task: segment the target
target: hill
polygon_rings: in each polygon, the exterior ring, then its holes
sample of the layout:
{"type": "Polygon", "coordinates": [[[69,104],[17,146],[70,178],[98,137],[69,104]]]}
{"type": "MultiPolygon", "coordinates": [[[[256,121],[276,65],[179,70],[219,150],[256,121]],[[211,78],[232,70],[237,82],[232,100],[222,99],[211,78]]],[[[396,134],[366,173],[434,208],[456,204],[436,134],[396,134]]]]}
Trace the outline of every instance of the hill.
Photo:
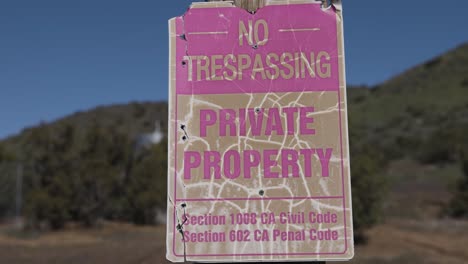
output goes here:
{"type": "MultiPolygon", "coordinates": [[[[127,134],[131,138],[135,138],[144,134],[153,132],[156,126],[160,127],[163,133],[167,132],[167,102],[133,102],[128,104],[113,105],[107,106],[100,106],[90,110],[77,112],[71,115],[49,123],[44,122],[34,127],[25,128],[22,132],[3,141],[4,144],[16,152],[18,146],[24,144],[27,139],[37,128],[46,126],[54,130],[58,130],[61,128],[69,125],[75,128],[79,135],[83,135],[86,130],[98,122],[100,126],[127,134]]],[[[16,154],[21,155],[21,151],[16,154]]]]}
{"type": "MultiPolygon", "coordinates": [[[[349,89],[349,112],[350,132],[358,133],[360,138],[364,137],[373,144],[377,144],[392,159],[408,156],[417,157],[420,153],[422,145],[440,133],[445,134],[456,133],[457,129],[468,122],[468,43],[452,50],[421,65],[415,67],[379,85],[367,89],[361,88],[357,90],[349,89]]],[[[453,144],[448,137],[437,141],[443,145],[453,144]]]]}
{"type": "Polygon", "coordinates": [[[351,110],[353,110],[360,116],[358,124],[371,128],[376,128],[388,126],[396,119],[405,112],[413,116],[413,117],[426,114],[445,114],[451,111],[466,107],[468,103],[468,44],[464,44],[450,51],[423,64],[410,69],[391,79],[364,92],[360,88],[360,92],[350,90],[350,96],[353,100],[350,103],[351,110]]]}

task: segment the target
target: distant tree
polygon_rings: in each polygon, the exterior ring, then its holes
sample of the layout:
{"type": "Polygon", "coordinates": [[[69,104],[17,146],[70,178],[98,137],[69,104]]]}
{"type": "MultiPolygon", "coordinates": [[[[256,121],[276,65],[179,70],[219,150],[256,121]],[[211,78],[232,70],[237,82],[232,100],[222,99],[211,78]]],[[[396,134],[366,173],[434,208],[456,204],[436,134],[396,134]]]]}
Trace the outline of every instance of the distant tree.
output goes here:
{"type": "Polygon", "coordinates": [[[450,203],[448,209],[448,213],[452,216],[458,218],[468,218],[468,143],[465,148],[461,151],[460,158],[461,168],[463,173],[463,177],[459,180],[455,194],[450,203]]]}
{"type": "Polygon", "coordinates": [[[144,105],[136,102],[131,104],[133,108],[133,116],[135,119],[139,119],[143,117],[146,113],[147,110],[144,105]]]}
{"type": "Polygon", "coordinates": [[[129,176],[126,188],[126,196],[128,200],[128,214],[131,218],[129,220],[138,224],[154,224],[158,208],[165,208],[167,192],[167,139],[165,139],[158,144],[152,146],[135,158],[133,168],[129,176]]]}
{"type": "Polygon", "coordinates": [[[25,159],[32,164],[32,169],[25,172],[26,182],[25,213],[30,227],[40,228],[45,224],[52,229],[57,229],[62,228],[70,216],[69,211],[70,205],[71,185],[68,177],[72,170],[68,157],[68,151],[72,148],[73,128],[67,126],[62,129],[54,130],[47,126],[42,125],[30,131],[24,147],[27,150],[25,159]]]}
{"type": "Polygon", "coordinates": [[[384,165],[382,157],[379,153],[369,146],[363,146],[359,148],[353,148],[351,152],[351,183],[352,191],[353,213],[353,221],[355,237],[356,242],[360,242],[365,241],[365,235],[364,231],[377,223],[381,217],[381,211],[386,188],[385,179],[379,173],[384,165]]]}
{"type": "Polygon", "coordinates": [[[13,154],[7,150],[7,149],[4,145],[4,144],[0,142],[0,163],[5,162],[10,162],[15,160],[15,158],[13,154]]]}
{"type": "Polygon", "coordinates": [[[122,183],[125,177],[125,170],[129,152],[129,140],[125,135],[121,134],[111,127],[107,128],[101,127],[98,123],[94,123],[86,132],[83,141],[80,145],[76,159],[78,161],[75,168],[74,176],[72,180],[72,203],[71,212],[74,220],[87,226],[91,226],[101,219],[120,219],[122,209],[121,201],[124,194],[122,183]]]}
{"type": "Polygon", "coordinates": [[[15,187],[16,165],[14,155],[8,151],[4,145],[0,142],[0,219],[4,217],[11,216],[13,213],[14,203],[15,187]]]}

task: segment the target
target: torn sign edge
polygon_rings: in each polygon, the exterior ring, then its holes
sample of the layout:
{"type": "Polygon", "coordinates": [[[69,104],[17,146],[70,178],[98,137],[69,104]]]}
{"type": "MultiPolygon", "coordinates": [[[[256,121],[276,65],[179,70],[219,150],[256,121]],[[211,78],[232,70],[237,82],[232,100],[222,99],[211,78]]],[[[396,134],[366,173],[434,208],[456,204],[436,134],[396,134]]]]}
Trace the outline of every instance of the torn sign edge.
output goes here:
{"type": "MultiPolygon", "coordinates": [[[[184,215],[185,208],[178,206],[171,194],[173,177],[175,173],[173,165],[175,163],[176,157],[172,145],[173,140],[177,140],[178,128],[173,125],[171,121],[176,119],[174,108],[176,105],[171,101],[175,98],[176,80],[176,69],[177,65],[176,56],[175,42],[177,38],[181,37],[185,38],[185,35],[179,36],[176,31],[176,22],[179,18],[183,21],[185,15],[172,18],[168,21],[169,27],[169,82],[168,125],[168,179],[167,186],[168,190],[167,205],[166,258],[172,262],[187,262],[187,257],[180,258],[173,253],[174,247],[174,243],[173,239],[175,226],[180,227],[180,231],[183,241],[183,219],[179,216],[184,215]]],[[[331,8],[333,8],[337,17],[337,43],[339,71],[339,93],[342,98],[340,101],[343,103],[342,112],[342,119],[341,123],[343,128],[341,139],[346,147],[347,159],[343,161],[346,167],[348,177],[347,188],[344,185],[343,202],[346,209],[349,210],[350,219],[345,218],[344,226],[350,226],[349,230],[344,232],[349,235],[345,242],[345,249],[342,256],[324,257],[319,255],[315,258],[309,258],[312,260],[349,260],[354,257],[353,216],[351,196],[351,177],[348,118],[346,86],[345,52],[344,49],[343,12],[341,0],[331,0],[332,4],[326,8],[323,8],[325,12],[331,8]]],[[[232,1],[214,1],[212,2],[195,2],[191,4],[186,13],[193,8],[217,8],[226,7],[237,8],[232,1]]],[[[265,6],[276,5],[315,4],[322,4],[322,0],[265,0],[265,6]]],[[[302,259],[289,259],[277,260],[267,259],[270,261],[302,261],[302,259]]],[[[261,261],[261,259],[245,260],[244,262],[250,262],[261,261]]],[[[236,261],[235,259],[228,259],[224,262],[229,262],[236,261]]],[[[222,260],[217,259],[208,261],[223,262],[222,260]]],[[[198,259],[193,259],[196,261],[202,261],[198,259]]]]}

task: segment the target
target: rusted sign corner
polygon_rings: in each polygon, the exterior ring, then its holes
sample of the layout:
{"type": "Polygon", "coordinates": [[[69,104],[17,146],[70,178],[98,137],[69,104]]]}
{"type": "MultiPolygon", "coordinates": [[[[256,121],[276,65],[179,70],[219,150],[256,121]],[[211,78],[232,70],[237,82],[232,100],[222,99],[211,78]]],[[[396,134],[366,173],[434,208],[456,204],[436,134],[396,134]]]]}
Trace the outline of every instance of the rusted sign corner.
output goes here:
{"type": "Polygon", "coordinates": [[[333,0],[332,2],[332,6],[334,6],[336,10],[341,11],[342,11],[342,1],[340,0],[333,0]]]}

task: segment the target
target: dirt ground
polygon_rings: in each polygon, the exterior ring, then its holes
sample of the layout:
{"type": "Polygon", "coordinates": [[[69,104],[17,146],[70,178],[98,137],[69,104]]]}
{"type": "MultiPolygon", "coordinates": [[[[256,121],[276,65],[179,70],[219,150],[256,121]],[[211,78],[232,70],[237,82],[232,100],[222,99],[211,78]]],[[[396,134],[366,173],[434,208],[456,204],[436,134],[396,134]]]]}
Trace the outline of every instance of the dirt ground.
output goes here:
{"type": "Polygon", "coordinates": [[[398,263],[402,264],[419,263],[448,263],[446,264],[468,263],[468,222],[464,222],[449,220],[435,220],[426,222],[414,221],[403,221],[399,220],[375,227],[369,231],[369,241],[366,245],[357,247],[355,258],[351,263],[398,263]]]}
{"type": "MultiPolygon", "coordinates": [[[[3,226],[0,230],[0,263],[22,264],[57,263],[55,264],[94,263],[105,264],[109,263],[138,264],[155,263],[159,264],[168,263],[165,259],[165,226],[151,227],[138,227],[126,224],[107,223],[103,228],[96,230],[90,230],[70,229],[65,231],[43,234],[31,234],[12,231],[11,227],[3,226]]],[[[413,220],[393,220],[369,230],[369,241],[366,245],[357,247],[355,258],[351,263],[441,263],[455,264],[468,263],[468,222],[448,220],[437,220],[424,222],[413,220]]]]}

